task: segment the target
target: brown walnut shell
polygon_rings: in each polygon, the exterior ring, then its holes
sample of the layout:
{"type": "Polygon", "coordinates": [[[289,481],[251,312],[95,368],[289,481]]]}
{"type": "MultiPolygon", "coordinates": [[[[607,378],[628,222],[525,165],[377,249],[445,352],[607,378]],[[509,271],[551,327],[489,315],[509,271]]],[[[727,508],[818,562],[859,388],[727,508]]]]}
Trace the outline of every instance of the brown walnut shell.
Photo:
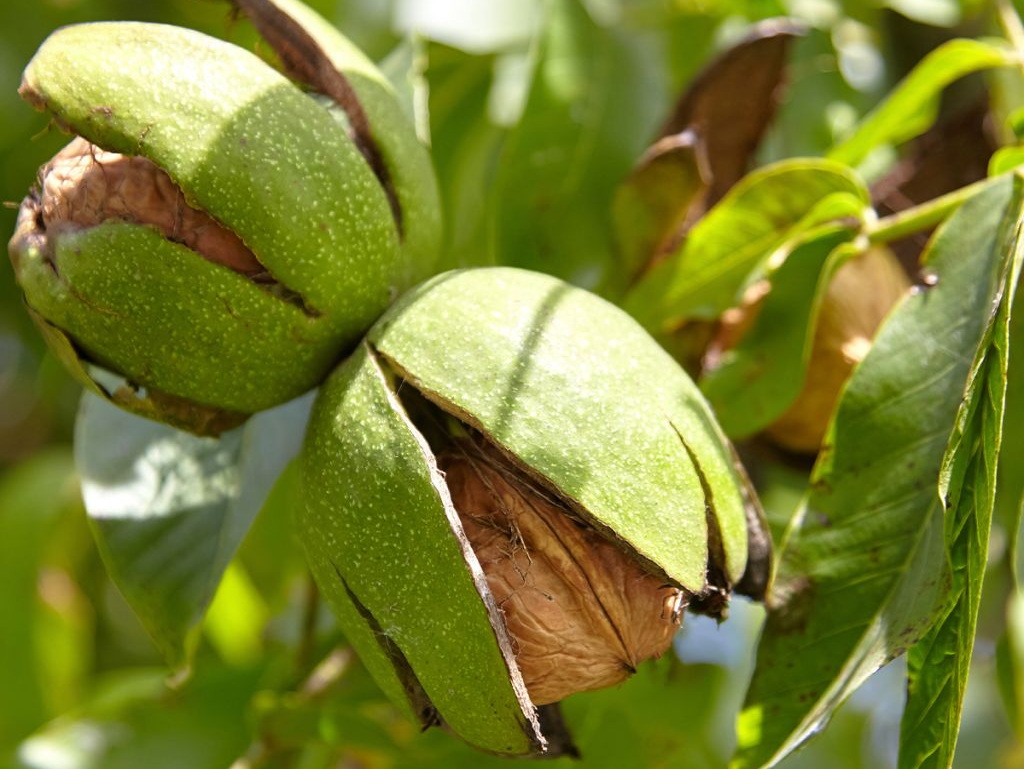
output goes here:
{"type": "Polygon", "coordinates": [[[114,220],[155,227],[169,239],[187,246],[205,258],[247,275],[255,275],[265,270],[240,238],[204,212],[190,206],[181,190],[165,172],[148,159],[103,150],[80,137],[76,137],[40,169],[38,190],[23,201],[19,229],[29,228],[36,237],[54,235],[62,229],[84,229],[114,220]]]}
{"type": "Polygon", "coordinates": [[[462,525],[487,578],[487,584],[503,614],[518,665],[534,705],[556,702],[574,693],[615,685],[631,675],[640,663],[667,651],[680,622],[686,594],[643,568],[636,559],[601,534],[571,517],[564,507],[521,477],[492,449],[456,447],[437,457],[462,525]]]}

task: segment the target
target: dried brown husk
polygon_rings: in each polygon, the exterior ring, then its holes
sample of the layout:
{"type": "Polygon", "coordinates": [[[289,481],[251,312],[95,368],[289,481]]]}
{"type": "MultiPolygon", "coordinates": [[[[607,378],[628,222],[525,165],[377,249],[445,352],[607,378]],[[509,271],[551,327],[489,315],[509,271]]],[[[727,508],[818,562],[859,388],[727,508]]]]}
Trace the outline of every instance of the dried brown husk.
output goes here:
{"type": "Polygon", "coordinates": [[[121,221],[154,227],[170,240],[183,244],[207,259],[249,276],[254,276],[266,271],[239,237],[204,212],[190,206],[181,190],[163,170],[144,157],[124,155],[103,150],[80,137],[76,137],[40,170],[38,190],[23,202],[18,229],[33,231],[20,233],[23,237],[54,238],[62,231],[93,227],[108,221],[121,221]]]}
{"type": "MultiPolygon", "coordinates": [[[[874,247],[842,264],[830,281],[820,307],[805,378],[800,392],[786,411],[764,430],[764,434],[776,445],[796,453],[814,453],[819,450],[842,389],[857,364],[865,357],[883,320],[910,287],[909,279],[894,255],[883,247],[874,247]]],[[[705,358],[705,366],[714,366],[719,354],[737,345],[755,322],[761,305],[770,290],[769,281],[759,281],[748,289],[741,306],[723,313],[716,337],[705,358]]]]}
{"type": "Polygon", "coordinates": [[[466,441],[442,452],[438,459],[467,536],[486,574],[488,586],[503,614],[518,665],[534,705],[556,702],[574,693],[614,685],[629,677],[641,662],[666,652],[680,623],[686,597],[682,590],[649,573],[624,548],[572,517],[566,508],[520,475],[493,448],[466,441]]]}
{"type": "Polygon", "coordinates": [[[794,403],[764,432],[777,444],[792,451],[809,453],[818,451],[843,387],[856,365],[865,357],[882,322],[898,301],[910,289],[910,282],[896,258],[885,247],[875,247],[846,262],[839,268],[831,281],[821,306],[804,384],[794,403]]]}

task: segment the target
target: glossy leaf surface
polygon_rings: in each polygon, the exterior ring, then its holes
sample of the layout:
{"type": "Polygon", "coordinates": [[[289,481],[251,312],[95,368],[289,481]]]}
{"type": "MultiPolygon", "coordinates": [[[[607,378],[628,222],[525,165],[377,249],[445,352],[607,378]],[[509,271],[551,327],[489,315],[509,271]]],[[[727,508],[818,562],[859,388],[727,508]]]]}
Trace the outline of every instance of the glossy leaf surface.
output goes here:
{"type": "Polygon", "coordinates": [[[218,439],[198,437],[125,413],[94,395],[84,395],[76,427],[76,460],[81,476],[83,497],[96,539],[111,576],[168,661],[175,666],[188,666],[196,639],[195,633],[224,571],[280,472],[298,451],[310,403],[309,396],[264,413],[218,439]]]}
{"type": "Polygon", "coordinates": [[[851,135],[834,147],[829,154],[831,159],[857,166],[874,149],[885,144],[900,143],[916,136],[929,128],[937,115],[939,95],[950,83],[970,73],[993,68],[1012,66],[1015,54],[999,41],[957,39],[947,42],[926,56],[883,102],[860,123],[851,135]]]}
{"type": "Polygon", "coordinates": [[[820,223],[847,216],[860,217],[869,200],[868,192],[859,177],[847,167],[830,161],[814,159],[791,159],[756,170],[734,187],[690,232],[680,248],[646,274],[627,295],[624,307],[647,328],[656,331],[668,330],[688,318],[712,318],[739,301],[741,290],[772,253],[786,241],[820,223]]]}
{"type": "Polygon", "coordinates": [[[900,769],[946,768],[952,765],[974,646],[995,501],[997,464],[1001,445],[1008,366],[1010,315],[1024,255],[1020,229],[1024,216],[1024,178],[1014,177],[1015,195],[1006,210],[996,256],[997,274],[996,305],[972,364],[965,394],[941,469],[939,491],[945,509],[947,546],[953,570],[951,601],[937,624],[909,653],[909,694],[901,728],[900,769]]]}
{"type": "Polygon", "coordinates": [[[758,666],[740,716],[737,767],[773,766],[827,722],[840,703],[874,671],[905,650],[929,630],[948,586],[942,505],[935,485],[977,349],[982,341],[1002,259],[999,230],[1010,194],[1009,180],[968,201],[943,227],[930,248],[925,262],[935,284],[910,295],[883,325],[870,352],[854,374],[839,405],[826,446],[815,467],[805,507],[781,544],[781,564],[772,607],[758,651],[758,666]]]}

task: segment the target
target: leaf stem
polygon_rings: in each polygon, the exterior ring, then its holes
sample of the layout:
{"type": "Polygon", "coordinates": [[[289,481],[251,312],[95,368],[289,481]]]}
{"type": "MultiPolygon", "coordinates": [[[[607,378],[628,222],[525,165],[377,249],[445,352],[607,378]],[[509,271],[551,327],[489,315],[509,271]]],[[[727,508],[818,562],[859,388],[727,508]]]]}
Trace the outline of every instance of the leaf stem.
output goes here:
{"type": "Polygon", "coordinates": [[[1000,177],[993,177],[980,180],[941,196],[883,218],[866,225],[864,232],[871,244],[890,242],[935,226],[966,201],[986,188],[1000,177]]]}

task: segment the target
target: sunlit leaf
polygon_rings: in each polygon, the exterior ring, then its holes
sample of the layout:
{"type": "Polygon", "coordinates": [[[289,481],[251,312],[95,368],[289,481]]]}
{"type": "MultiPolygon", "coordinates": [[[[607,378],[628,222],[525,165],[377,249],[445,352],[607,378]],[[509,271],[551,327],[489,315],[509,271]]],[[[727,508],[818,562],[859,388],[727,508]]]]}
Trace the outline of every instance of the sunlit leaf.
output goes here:
{"type": "Polygon", "coordinates": [[[76,429],[75,449],[85,503],[102,556],[114,581],[172,666],[187,665],[195,639],[194,631],[206,611],[226,567],[281,470],[298,451],[311,400],[310,395],[253,417],[247,424],[216,439],[198,437],[125,413],[93,395],[84,395],[76,429]]]}
{"type": "Polygon", "coordinates": [[[953,569],[951,604],[938,622],[908,655],[909,692],[901,728],[900,769],[947,768],[952,765],[973,649],[982,587],[986,571],[1007,380],[1010,311],[1024,255],[1020,229],[1024,210],[1024,177],[1015,177],[1015,197],[1008,208],[996,254],[999,276],[997,302],[974,360],[967,382],[966,392],[942,467],[939,490],[946,512],[946,538],[953,569]]]}
{"type": "Polygon", "coordinates": [[[809,358],[818,308],[841,255],[835,251],[855,235],[850,229],[830,227],[823,233],[816,233],[794,247],[782,265],[771,274],[772,289],[764,300],[751,329],[734,348],[723,353],[719,364],[705,375],[700,387],[710,401],[723,428],[730,437],[745,437],[761,430],[783,413],[799,394],[809,358]]]}
{"type": "Polygon", "coordinates": [[[243,569],[236,561],[227,567],[205,618],[204,629],[207,637],[226,663],[238,666],[257,661],[261,651],[261,634],[269,613],[266,605],[243,569]]]}
{"type": "Polygon", "coordinates": [[[289,604],[294,597],[293,589],[296,578],[304,578],[307,573],[306,560],[300,544],[294,536],[293,516],[300,503],[300,482],[297,462],[293,461],[280,473],[243,542],[238,553],[238,558],[258,594],[271,610],[289,604]]]}
{"type": "Polygon", "coordinates": [[[962,14],[961,4],[956,0],[886,0],[885,5],[915,21],[925,24],[940,26],[952,26],[961,20],[962,14]]]}
{"type": "Polygon", "coordinates": [[[686,318],[713,318],[729,307],[739,303],[740,293],[753,274],[779,246],[820,223],[849,216],[859,217],[868,204],[869,195],[861,179],[847,167],[826,160],[812,159],[793,159],[762,168],[745,177],[691,230],[682,246],[643,277],[626,297],[625,308],[650,330],[658,331],[668,330],[686,318]]]}
{"type": "Polygon", "coordinates": [[[910,139],[926,130],[934,122],[937,112],[939,95],[946,86],[965,75],[982,70],[1014,65],[1016,56],[1003,42],[959,39],[947,42],[925,57],[885,100],[859,124],[852,134],[833,148],[828,155],[834,160],[856,166],[873,150],[882,145],[899,143],[910,139]]]}
{"type": "Polygon", "coordinates": [[[995,176],[1013,169],[1024,164],[1024,146],[1010,146],[999,149],[992,157],[989,166],[989,176],[995,176]]]}
{"type": "Polygon", "coordinates": [[[734,766],[740,768],[774,765],[826,723],[839,704],[874,671],[906,650],[932,625],[938,601],[948,587],[941,501],[935,486],[975,354],[983,339],[1002,257],[999,229],[1011,190],[1008,179],[966,202],[940,230],[925,258],[933,286],[916,290],[890,316],[844,391],[825,447],[815,467],[805,509],[781,545],[779,574],[758,655],[757,667],[739,723],[739,748],[734,766]]]}

